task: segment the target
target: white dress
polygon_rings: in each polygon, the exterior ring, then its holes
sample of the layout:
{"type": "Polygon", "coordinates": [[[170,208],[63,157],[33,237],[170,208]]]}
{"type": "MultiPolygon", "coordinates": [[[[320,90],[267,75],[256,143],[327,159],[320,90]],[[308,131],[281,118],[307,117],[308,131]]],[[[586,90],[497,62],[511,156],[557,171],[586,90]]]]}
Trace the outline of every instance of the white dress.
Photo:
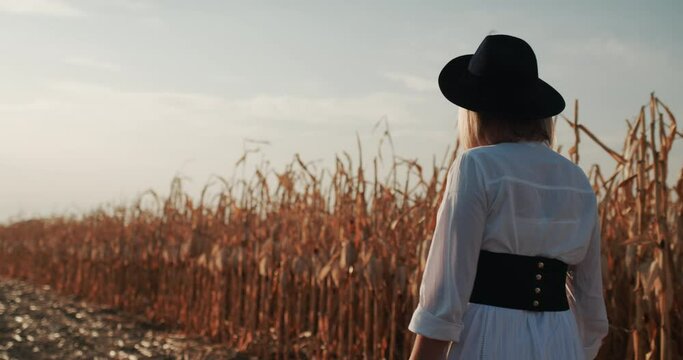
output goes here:
{"type": "Polygon", "coordinates": [[[601,275],[600,229],[595,193],[582,169],[541,142],[526,141],[517,143],[508,142],[472,148],[460,153],[449,168],[445,193],[437,214],[436,224],[419,291],[419,302],[413,314],[408,329],[413,332],[434,339],[453,341],[447,359],[594,359],[608,330],[601,275]],[[567,263],[575,278],[567,284],[574,292],[569,296],[570,310],[541,312],[504,308],[468,302],[473,287],[477,266],[478,254],[481,249],[495,252],[556,258],[567,263]]]}

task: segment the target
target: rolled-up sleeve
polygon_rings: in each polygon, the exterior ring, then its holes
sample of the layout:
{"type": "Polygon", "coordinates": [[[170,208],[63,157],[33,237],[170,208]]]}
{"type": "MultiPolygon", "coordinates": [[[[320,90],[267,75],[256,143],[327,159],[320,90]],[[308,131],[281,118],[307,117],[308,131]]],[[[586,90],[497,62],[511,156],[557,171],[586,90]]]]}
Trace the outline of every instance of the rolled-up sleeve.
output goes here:
{"type": "Polygon", "coordinates": [[[597,216],[596,209],[596,218],[587,252],[583,260],[578,264],[574,266],[574,273],[572,285],[573,300],[570,296],[570,303],[576,319],[580,335],[584,348],[586,359],[593,359],[597,356],[603,340],[608,334],[608,322],[602,284],[601,247],[600,225],[597,216]]]}
{"type": "Polygon", "coordinates": [[[449,168],[445,192],[437,212],[436,223],[419,290],[419,300],[408,327],[412,332],[434,339],[458,342],[463,328],[462,318],[472,292],[487,213],[486,205],[485,184],[482,172],[475,159],[468,150],[458,155],[449,168]]]}

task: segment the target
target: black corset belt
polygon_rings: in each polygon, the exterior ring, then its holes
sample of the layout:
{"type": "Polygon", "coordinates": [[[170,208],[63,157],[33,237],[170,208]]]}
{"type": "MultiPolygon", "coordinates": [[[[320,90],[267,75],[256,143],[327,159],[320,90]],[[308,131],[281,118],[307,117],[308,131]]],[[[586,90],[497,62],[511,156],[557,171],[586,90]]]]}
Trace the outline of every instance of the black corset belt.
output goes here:
{"type": "Polygon", "coordinates": [[[476,276],[471,296],[469,302],[509,308],[536,311],[563,311],[569,309],[565,287],[567,264],[557,259],[492,252],[481,250],[479,257],[476,276]]]}

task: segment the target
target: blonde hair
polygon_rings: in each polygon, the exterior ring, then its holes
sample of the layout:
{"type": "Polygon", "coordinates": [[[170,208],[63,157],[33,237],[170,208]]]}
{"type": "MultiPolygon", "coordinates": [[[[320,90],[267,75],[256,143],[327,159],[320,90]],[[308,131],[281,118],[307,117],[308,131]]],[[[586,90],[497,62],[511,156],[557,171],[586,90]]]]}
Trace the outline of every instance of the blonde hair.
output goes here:
{"type": "Polygon", "coordinates": [[[555,123],[552,117],[530,120],[516,121],[500,116],[476,112],[460,107],[458,117],[458,127],[460,146],[464,147],[464,150],[479,146],[496,144],[502,142],[535,141],[540,141],[553,148],[555,140],[555,123]]]}

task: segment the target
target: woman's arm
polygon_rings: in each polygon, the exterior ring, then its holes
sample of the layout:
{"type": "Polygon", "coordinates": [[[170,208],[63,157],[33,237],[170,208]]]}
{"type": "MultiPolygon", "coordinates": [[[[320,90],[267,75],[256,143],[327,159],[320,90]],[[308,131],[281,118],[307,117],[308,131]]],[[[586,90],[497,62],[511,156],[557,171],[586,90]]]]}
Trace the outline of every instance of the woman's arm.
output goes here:
{"type": "Polygon", "coordinates": [[[433,339],[417,334],[410,358],[410,360],[421,360],[425,359],[434,360],[446,359],[450,346],[452,342],[448,341],[433,339]]]}
{"type": "Polygon", "coordinates": [[[463,318],[474,283],[477,265],[487,215],[487,202],[483,174],[476,161],[469,151],[460,154],[450,167],[446,182],[446,190],[437,213],[435,226],[420,285],[418,302],[408,327],[409,330],[418,335],[412,352],[414,359],[444,359],[450,343],[458,344],[464,327],[463,318]]]}
{"type": "Polygon", "coordinates": [[[569,297],[577,322],[579,333],[583,342],[586,359],[593,359],[597,356],[603,340],[608,334],[608,322],[602,284],[601,247],[601,231],[596,204],[596,213],[595,222],[586,256],[583,261],[576,265],[573,283],[573,298],[569,297]]]}

